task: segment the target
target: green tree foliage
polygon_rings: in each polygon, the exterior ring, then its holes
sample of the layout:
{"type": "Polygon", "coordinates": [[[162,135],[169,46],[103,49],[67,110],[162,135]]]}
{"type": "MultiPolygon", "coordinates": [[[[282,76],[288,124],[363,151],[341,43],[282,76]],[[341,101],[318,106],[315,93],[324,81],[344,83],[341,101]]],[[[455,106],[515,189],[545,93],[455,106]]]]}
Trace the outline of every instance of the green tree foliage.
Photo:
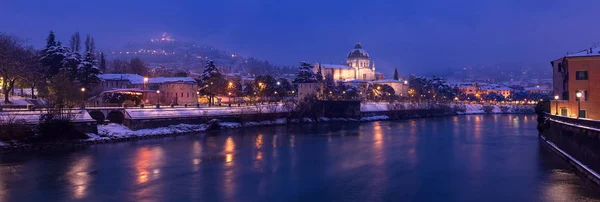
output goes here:
{"type": "Polygon", "coordinates": [[[298,83],[311,83],[318,82],[316,76],[316,74],[312,72],[313,66],[306,62],[300,62],[300,65],[299,70],[293,83],[297,84],[298,83]]]}
{"type": "Polygon", "coordinates": [[[205,67],[203,72],[199,77],[198,81],[200,88],[200,93],[203,95],[209,96],[210,101],[209,102],[210,104],[214,103],[214,95],[224,95],[227,87],[228,83],[219,69],[215,65],[213,61],[209,61],[205,67]]]}

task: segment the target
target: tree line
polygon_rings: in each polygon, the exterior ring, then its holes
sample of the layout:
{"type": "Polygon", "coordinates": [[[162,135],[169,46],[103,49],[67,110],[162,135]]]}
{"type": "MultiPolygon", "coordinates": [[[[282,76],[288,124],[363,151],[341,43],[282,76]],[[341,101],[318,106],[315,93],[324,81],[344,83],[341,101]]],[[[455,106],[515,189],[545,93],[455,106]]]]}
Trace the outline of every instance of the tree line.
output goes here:
{"type": "Polygon", "coordinates": [[[79,32],[74,33],[70,38],[68,46],[64,46],[61,42],[57,40],[52,30],[46,38],[46,44],[43,49],[37,50],[18,37],[0,32],[0,74],[2,78],[2,91],[5,103],[10,103],[9,97],[9,93],[14,90],[17,85],[22,88],[27,87],[31,88],[31,97],[35,98],[35,90],[37,89],[38,95],[43,97],[56,104],[76,100],[80,91],[87,89],[92,89],[99,81],[98,75],[106,66],[103,53],[97,53],[94,38],[88,34],[85,38],[82,50],[81,39],[79,32]],[[100,62],[96,59],[100,55],[100,62]]]}

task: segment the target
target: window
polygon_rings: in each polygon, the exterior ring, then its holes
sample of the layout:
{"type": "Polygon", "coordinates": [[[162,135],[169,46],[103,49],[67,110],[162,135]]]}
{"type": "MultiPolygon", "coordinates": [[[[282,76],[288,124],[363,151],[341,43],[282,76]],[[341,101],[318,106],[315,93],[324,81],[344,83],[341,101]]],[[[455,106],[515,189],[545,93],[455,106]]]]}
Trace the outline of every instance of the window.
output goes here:
{"type": "Polygon", "coordinates": [[[560,115],[563,116],[568,116],[568,113],[567,108],[561,108],[560,111],[560,115]]]}
{"type": "Polygon", "coordinates": [[[586,71],[576,71],[576,80],[588,80],[588,72],[586,71]]]}
{"type": "Polygon", "coordinates": [[[363,80],[367,80],[366,75],[367,74],[363,74],[363,80]]]}
{"type": "Polygon", "coordinates": [[[558,63],[558,72],[562,72],[562,63],[558,63]]]}
{"type": "Polygon", "coordinates": [[[183,97],[183,91],[181,94],[181,97],[183,97]]]}

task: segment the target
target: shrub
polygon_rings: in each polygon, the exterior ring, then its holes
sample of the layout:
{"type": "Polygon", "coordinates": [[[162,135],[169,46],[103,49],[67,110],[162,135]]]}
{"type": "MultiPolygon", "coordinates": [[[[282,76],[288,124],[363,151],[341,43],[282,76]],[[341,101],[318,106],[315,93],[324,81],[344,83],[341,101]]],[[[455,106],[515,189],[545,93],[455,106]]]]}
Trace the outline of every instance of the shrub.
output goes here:
{"type": "Polygon", "coordinates": [[[115,111],[110,111],[107,116],[106,119],[108,119],[110,123],[115,123],[122,124],[124,122],[124,118],[125,118],[122,112],[114,110],[115,111]]]}
{"type": "Polygon", "coordinates": [[[90,138],[85,134],[77,130],[74,124],[71,120],[67,119],[57,118],[58,119],[52,118],[48,118],[50,119],[45,119],[40,122],[37,127],[37,131],[38,135],[34,137],[34,141],[41,141],[45,142],[50,141],[71,140],[84,139],[90,138]]]}
{"type": "Polygon", "coordinates": [[[103,113],[98,110],[93,110],[89,112],[89,113],[91,117],[92,118],[97,121],[98,124],[100,124],[104,123],[105,117],[103,113]]]}
{"type": "Polygon", "coordinates": [[[24,141],[29,139],[34,136],[34,131],[33,133],[32,128],[28,127],[26,121],[22,119],[16,119],[11,117],[5,116],[4,118],[0,118],[0,141],[6,141],[13,140],[24,141]]]}

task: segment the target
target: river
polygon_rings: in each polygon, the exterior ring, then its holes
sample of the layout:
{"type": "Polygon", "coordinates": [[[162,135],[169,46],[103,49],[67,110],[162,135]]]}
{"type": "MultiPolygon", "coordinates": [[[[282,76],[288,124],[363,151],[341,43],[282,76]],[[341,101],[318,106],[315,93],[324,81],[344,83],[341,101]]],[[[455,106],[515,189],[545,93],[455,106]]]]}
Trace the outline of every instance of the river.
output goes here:
{"type": "Polygon", "coordinates": [[[10,154],[0,156],[0,201],[218,201],[600,201],[600,190],[580,178],[564,160],[542,146],[537,136],[535,115],[470,115],[364,123],[331,123],[248,128],[217,131],[202,134],[111,144],[95,145],[80,149],[10,154]]]}

